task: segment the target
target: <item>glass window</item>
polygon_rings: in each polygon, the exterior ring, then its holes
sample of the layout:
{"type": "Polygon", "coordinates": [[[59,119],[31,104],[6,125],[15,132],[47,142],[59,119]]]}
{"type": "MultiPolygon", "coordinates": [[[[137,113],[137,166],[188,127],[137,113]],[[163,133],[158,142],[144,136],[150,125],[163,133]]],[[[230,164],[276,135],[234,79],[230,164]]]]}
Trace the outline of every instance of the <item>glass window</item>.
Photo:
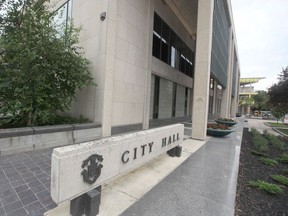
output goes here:
{"type": "Polygon", "coordinates": [[[54,21],[58,29],[59,34],[64,33],[63,30],[63,25],[67,28],[68,23],[71,18],[72,14],[72,1],[70,0],[68,1],[55,11],[54,21]]]}
{"type": "Polygon", "coordinates": [[[154,13],[153,41],[153,56],[161,60],[176,69],[193,78],[193,70],[194,54],[192,51],[179,37],[156,13],[154,13]]]}

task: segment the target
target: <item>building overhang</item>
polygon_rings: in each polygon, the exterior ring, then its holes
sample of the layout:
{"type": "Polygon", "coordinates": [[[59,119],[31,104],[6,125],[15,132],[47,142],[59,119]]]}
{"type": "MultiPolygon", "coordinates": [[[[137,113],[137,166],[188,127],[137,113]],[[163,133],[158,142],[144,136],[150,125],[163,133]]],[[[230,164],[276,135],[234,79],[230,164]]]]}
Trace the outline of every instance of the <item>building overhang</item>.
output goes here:
{"type": "Polygon", "coordinates": [[[198,0],[162,0],[164,3],[168,5],[173,12],[178,18],[193,38],[196,39],[197,25],[197,18],[198,4],[198,0]]]}

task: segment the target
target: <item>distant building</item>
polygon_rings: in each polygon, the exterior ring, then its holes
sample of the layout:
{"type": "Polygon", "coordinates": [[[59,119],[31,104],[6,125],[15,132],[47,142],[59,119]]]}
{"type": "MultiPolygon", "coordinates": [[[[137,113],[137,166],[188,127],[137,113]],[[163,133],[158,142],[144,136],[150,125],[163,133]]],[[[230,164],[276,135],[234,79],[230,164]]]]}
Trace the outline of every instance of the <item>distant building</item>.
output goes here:
{"type": "Polygon", "coordinates": [[[251,106],[254,103],[252,97],[253,95],[257,95],[258,93],[254,90],[254,86],[251,85],[260,81],[258,80],[265,79],[265,77],[255,77],[253,78],[240,78],[239,100],[240,101],[239,106],[238,112],[242,114],[245,114],[250,115],[251,110],[251,106]]]}
{"type": "Polygon", "coordinates": [[[50,2],[56,4],[56,8],[64,11],[65,18],[72,17],[76,26],[82,25],[81,44],[84,48],[86,57],[92,61],[91,71],[98,86],[88,88],[80,92],[72,106],[70,114],[74,116],[82,115],[102,124],[102,136],[109,136],[117,133],[151,128],[157,126],[186,121],[192,119],[192,137],[198,139],[205,139],[208,116],[235,117],[238,105],[238,95],[240,71],[234,26],[230,0],[100,0],[73,0],[67,1],[55,0],[50,2]]]}

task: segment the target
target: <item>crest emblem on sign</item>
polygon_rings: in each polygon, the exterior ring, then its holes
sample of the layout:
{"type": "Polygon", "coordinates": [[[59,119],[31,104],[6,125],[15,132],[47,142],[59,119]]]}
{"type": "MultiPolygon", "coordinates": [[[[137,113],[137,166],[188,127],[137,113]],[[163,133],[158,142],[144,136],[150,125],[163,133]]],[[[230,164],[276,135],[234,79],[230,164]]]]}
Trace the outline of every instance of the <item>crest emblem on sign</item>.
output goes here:
{"type": "Polygon", "coordinates": [[[93,154],[85,160],[83,161],[82,166],[83,170],[81,173],[82,176],[83,174],[83,181],[88,183],[91,184],[95,183],[101,173],[101,170],[103,166],[101,163],[103,161],[103,157],[101,155],[93,154]]]}

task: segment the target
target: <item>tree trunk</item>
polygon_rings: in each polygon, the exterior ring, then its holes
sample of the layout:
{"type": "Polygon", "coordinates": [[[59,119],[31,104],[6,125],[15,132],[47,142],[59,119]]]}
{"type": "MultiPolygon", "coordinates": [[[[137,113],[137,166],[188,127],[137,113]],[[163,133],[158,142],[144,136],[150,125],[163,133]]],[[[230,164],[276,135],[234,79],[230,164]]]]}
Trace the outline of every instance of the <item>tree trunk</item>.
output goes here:
{"type": "Polygon", "coordinates": [[[27,121],[27,126],[30,127],[32,126],[32,111],[29,111],[27,121]]]}

